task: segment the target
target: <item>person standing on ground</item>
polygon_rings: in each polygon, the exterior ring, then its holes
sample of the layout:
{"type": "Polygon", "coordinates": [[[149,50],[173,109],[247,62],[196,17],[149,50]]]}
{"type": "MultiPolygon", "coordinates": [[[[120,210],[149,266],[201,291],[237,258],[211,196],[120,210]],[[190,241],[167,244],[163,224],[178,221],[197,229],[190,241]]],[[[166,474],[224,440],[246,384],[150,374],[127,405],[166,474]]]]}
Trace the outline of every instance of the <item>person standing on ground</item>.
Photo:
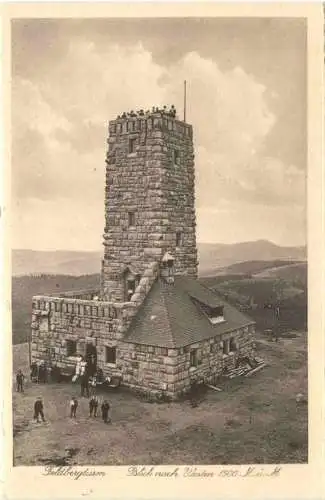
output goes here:
{"type": "Polygon", "coordinates": [[[38,423],[39,421],[39,417],[41,417],[42,421],[45,422],[43,402],[41,397],[38,397],[34,405],[34,421],[35,419],[38,423]]]}
{"type": "Polygon", "coordinates": [[[77,397],[72,397],[71,401],[70,402],[70,418],[74,417],[75,419],[76,415],[76,411],[78,406],[78,402],[76,398],[77,397]]]}
{"type": "Polygon", "coordinates": [[[81,376],[81,396],[82,398],[85,394],[86,392],[86,395],[89,399],[89,377],[86,375],[88,374],[85,374],[81,376]]]}
{"type": "Polygon", "coordinates": [[[25,377],[21,370],[19,369],[16,375],[17,391],[18,392],[24,392],[23,386],[25,377]]]}
{"type": "Polygon", "coordinates": [[[105,423],[107,423],[111,422],[111,420],[108,416],[109,411],[110,407],[110,406],[107,400],[104,400],[104,401],[101,407],[102,414],[102,418],[105,423]]]}
{"type": "Polygon", "coordinates": [[[89,416],[92,417],[92,416],[97,417],[98,401],[97,396],[95,395],[93,395],[90,400],[89,403],[89,416]]]}

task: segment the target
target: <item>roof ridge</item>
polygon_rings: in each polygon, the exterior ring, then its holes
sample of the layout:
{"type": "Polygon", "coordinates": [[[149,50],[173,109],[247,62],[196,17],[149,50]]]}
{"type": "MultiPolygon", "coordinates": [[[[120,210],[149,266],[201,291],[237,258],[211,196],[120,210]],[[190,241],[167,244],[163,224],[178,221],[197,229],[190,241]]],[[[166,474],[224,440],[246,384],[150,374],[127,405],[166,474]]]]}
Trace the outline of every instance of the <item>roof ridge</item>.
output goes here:
{"type": "Polygon", "coordinates": [[[168,322],[169,330],[170,331],[173,345],[173,347],[176,347],[176,343],[173,332],[173,327],[172,329],[170,318],[168,305],[166,303],[166,298],[167,294],[163,293],[163,289],[161,285],[161,282],[159,282],[160,288],[160,292],[164,305],[164,309],[165,309],[168,322]]]}
{"type": "Polygon", "coordinates": [[[140,304],[131,320],[124,337],[125,338],[128,336],[131,331],[132,327],[135,326],[138,317],[140,312],[143,310],[148,299],[150,293],[154,286],[158,281],[158,277],[156,277],[152,283],[149,290],[148,291],[140,304]]]}

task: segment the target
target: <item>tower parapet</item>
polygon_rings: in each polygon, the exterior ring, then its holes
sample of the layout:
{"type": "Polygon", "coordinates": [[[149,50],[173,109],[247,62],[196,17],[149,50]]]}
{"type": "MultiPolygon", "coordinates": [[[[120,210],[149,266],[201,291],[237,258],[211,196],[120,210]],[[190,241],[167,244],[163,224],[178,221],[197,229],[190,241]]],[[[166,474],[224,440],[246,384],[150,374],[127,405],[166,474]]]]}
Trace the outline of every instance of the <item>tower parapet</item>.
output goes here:
{"type": "Polygon", "coordinates": [[[170,132],[172,132],[177,135],[184,135],[192,139],[193,131],[192,126],[178,119],[176,113],[170,112],[156,108],[156,110],[144,112],[132,113],[124,114],[109,122],[109,137],[113,137],[120,134],[120,135],[134,133],[134,134],[155,129],[170,132]]]}

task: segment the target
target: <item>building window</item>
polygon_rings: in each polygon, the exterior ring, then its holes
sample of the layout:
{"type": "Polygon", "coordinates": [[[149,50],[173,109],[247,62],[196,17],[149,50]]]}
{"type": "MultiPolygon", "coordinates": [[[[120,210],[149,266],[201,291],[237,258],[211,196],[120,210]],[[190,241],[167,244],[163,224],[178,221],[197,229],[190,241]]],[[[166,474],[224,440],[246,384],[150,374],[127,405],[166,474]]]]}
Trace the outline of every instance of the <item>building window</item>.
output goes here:
{"type": "Polygon", "coordinates": [[[70,340],[68,340],[66,341],[67,357],[74,356],[76,355],[77,348],[77,344],[76,341],[70,340]]]}
{"type": "Polygon", "coordinates": [[[136,286],[135,281],[134,279],[131,279],[127,280],[127,301],[130,301],[135,291],[136,286]]]}
{"type": "Polygon", "coordinates": [[[175,149],[173,151],[173,163],[176,165],[180,164],[179,163],[179,150],[175,149]]]}
{"type": "Polygon", "coordinates": [[[197,349],[192,349],[190,352],[190,367],[196,367],[198,364],[198,353],[197,349]]]}
{"type": "Polygon", "coordinates": [[[177,231],[176,234],[176,247],[181,247],[182,245],[182,233],[181,231],[177,231]]]}
{"type": "Polygon", "coordinates": [[[230,352],[234,352],[237,351],[237,344],[235,339],[233,338],[231,338],[230,341],[230,352]]]}
{"type": "Polygon", "coordinates": [[[133,212],[128,212],[128,225],[131,226],[135,226],[135,213],[133,212]]]}
{"type": "Polygon", "coordinates": [[[116,348],[114,347],[107,347],[106,345],[105,350],[105,362],[111,364],[115,364],[116,362],[116,348]]]}
{"type": "Polygon", "coordinates": [[[229,340],[224,340],[223,343],[223,353],[224,355],[228,355],[230,351],[229,346],[230,348],[229,344],[229,340]]]}
{"type": "Polygon", "coordinates": [[[129,154],[135,153],[136,151],[136,138],[130,138],[129,141],[129,154]]]}

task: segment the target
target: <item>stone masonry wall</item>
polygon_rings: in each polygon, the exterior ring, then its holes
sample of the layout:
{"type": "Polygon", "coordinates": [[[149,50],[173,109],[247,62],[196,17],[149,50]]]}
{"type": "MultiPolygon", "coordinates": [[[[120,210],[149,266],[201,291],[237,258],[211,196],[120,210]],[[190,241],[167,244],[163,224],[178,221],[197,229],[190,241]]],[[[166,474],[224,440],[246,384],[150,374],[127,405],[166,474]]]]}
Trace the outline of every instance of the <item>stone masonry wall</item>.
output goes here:
{"type": "Polygon", "coordinates": [[[175,272],[197,276],[197,258],[195,228],[194,189],[194,161],[192,137],[192,127],[175,119],[153,114],[148,117],[110,121],[107,159],[105,203],[104,258],[102,265],[102,294],[105,299],[123,301],[123,271],[126,265],[134,266],[141,276],[150,261],[159,261],[165,252],[170,251],[175,257],[175,272]],[[176,235],[178,231],[181,244],[176,249],[176,235]],[[130,150],[130,140],[134,142],[130,150]]]}
{"type": "Polygon", "coordinates": [[[31,345],[32,357],[33,361],[42,360],[54,363],[60,367],[74,366],[75,362],[70,360],[67,356],[67,341],[74,341],[77,345],[76,354],[85,355],[86,343],[94,344],[97,348],[98,365],[105,369],[105,346],[115,347],[119,339],[122,338],[131,320],[135,313],[136,305],[132,303],[118,303],[118,304],[89,300],[36,296],[33,300],[32,327],[32,338],[31,345]]]}
{"type": "Polygon", "coordinates": [[[193,344],[184,348],[178,349],[174,371],[175,375],[174,384],[168,387],[169,390],[177,394],[188,390],[190,387],[191,380],[204,380],[209,383],[213,383],[216,378],[220,375],[226,367],[230,369],[234,368],[237,360],[239,356],[250,356],[254,354],[253,341],[254,327],[247,327],[242,329],[232,332],[198,343],[193,344]],[[223,343],[231,339],[234,339],[237,345],[237,350],[228,354],[223,354],[223,343]],[[196,367],[190,367],[190,351],[197,348],[198,363],[196,367]]]}
{"type": "Polygon", "coordinates": [[[162,392],[168,393],[168,383],[172,380],[173,374],[173,368],[171,359],[168,355],[168,349],[159,347],[139,345],[119,342],[119,355],[121,371],[123,379],[123,384],[129,387],[146,393],[149,392],[152,394],[162,392]]]}
{"type": "Polygon", "coordinates": [[[227,334],[182,348],[173,349],[124,343],[119,342],[119,351],[120,367],[123,378],[123,384],[133,389],[152,394],[163,392],[172,399],[189,390],[191,382],[196,379],[212,383],[223,371],[226,367],[230,369],[234,367],[239,356],[250,356],[254,354],[253,341],[254,327],[250,326],[227,334]],[[237,345],[237,350],[228,354],[223,354],[223,342],[234,339],[237,345]],[[192,349],[197,349],[198,363],[196,367],[190,367],[190,353],[192,349]]]}
{"type": "Polygon", "coordinates": [[[157,263],[151,263],[145,271],[136,290],[130,302],[119,302],[115,303],[92,299],[99,294],[97,290],[87,290],[66,292],[58,297],[50,296],[33,296],[32,313],[32,337],[31,342],[32,360],[37,361],[43,360],[55,364],[60,367],[74,367],[75,361],[67,358],[67,341],[74,341],[77,345],[77,353],[84,356],[87,342],[97,347],[97,364],[108,376],[119,372],[119,342],[124,336],[127,331],[131,321],[150,289],[157,276],[158,268],[157,263]],[[105,361],[105,347],[116,347],[116,365],[112,366],[105,361]]]}
{"type": "Polygon", "coordinates": [[[122,303],[111,303],[94,300],[85,300],[70,298],[38,296],[33,298],[32,333],[32,361],[43,360],[63,368],[75,369],[75,360],[67,358],[67,341],[76,341],[76,354],[85,355],[87,343],[95,345],[97,350],[97,363],[106,375],[121,374],[123,385],[148,393],[164,393],[173,398],[190,389],[191,380],[200,379],[213,383],[214,379],[221,374],[225,367],[233,368],[239,355],[252,355],[254,326],[249,327],[179,349],[170,349],[159,347],[139,345],[126,342],[123,339],[132,319],[136,313],[139,305],[147,292],[143,288],[141,297],[140,290],[135,294],[134,302],[122,303]],[[116,364],[105,363],[105,347],[116,347],[116,364]],[[235,339],[237,347],[236,351],[223,355],[223,343],[231,339],[235,339]],[[190,367],[191,350],[196,349],[198,362],[196,367],[190,367]]]}

